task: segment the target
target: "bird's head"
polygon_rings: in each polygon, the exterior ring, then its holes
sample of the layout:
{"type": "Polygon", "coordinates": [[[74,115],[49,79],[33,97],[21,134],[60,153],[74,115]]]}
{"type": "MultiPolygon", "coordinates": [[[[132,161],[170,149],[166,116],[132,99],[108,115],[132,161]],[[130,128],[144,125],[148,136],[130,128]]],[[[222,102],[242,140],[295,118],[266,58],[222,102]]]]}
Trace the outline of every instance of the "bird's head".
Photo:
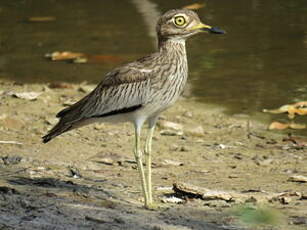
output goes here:
{"type": "Polygon", "coordinates": [[[174,10],[169,10],[159,18],[157,25],[157,32],[159,39],[169,39],[184,40],[189,37],[195,34],[206,31],[212,33],[221,34],[226,33],[222,30],[202,23],[198,16],[194,11],[186,9],[176,9],[174,10]]]}

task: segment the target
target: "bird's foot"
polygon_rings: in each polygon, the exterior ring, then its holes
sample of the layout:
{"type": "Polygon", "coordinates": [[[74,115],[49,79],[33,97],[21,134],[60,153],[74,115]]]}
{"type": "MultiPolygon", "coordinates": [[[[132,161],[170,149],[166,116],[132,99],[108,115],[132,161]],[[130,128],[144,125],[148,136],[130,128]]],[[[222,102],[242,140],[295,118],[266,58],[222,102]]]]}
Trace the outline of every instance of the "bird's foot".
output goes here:
{"type": "Polygon", "coordinates": [[[158,210],[164,208],[162,206],[157,204],[157,203],[152,202],[150,203],[145,205],[145,208],[149,210],[158,210]]]}

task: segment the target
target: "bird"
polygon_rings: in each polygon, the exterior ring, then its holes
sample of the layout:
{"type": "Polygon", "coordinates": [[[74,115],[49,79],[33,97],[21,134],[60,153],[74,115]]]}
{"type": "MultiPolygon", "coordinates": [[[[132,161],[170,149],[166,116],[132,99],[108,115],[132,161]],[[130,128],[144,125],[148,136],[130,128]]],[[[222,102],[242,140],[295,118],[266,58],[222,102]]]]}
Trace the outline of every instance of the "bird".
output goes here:
{"type": "Polygon", "coordinates": [[[153,201],[151,173],[152,153],[152,140],[155,128],[159,115],[168,108],[173,105],[182,93],[188,77],[188,66],[185,43],[188,38],[201,32],[220,34],[226,33],[217,27],[213,27],[202,23],[197,13],[191,10],[185,9],[173,9],[164,13],[158,20],[156,24],[156,29],[158,41],[158,50],[150,55],[141,58],[135,61],[120,66],[107,73],[102,81],[98,84],[94,90],[77,102],[69,107],[65,108],[56,115],[59,119],[58,123],[42,138],[44,144],[57,136],[71,130],[96,122],[130,122],[133,124],[135,133],[134,148],[134,155],[140,179],[145,208],[152,209],[155,205],[153,201]],[[142,126],[148,122],[148,129],[145,142],[144,151],[141,147],[141,134],[142,126]]]}

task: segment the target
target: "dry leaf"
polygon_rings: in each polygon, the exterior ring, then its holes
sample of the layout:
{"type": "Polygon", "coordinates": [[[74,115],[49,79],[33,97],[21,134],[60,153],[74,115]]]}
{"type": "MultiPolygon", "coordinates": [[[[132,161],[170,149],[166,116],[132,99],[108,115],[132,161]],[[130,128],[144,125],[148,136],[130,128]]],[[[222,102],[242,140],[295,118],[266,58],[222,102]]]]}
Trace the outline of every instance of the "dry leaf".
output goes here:
{"type": "Polygon", "coordinates": [[[298,102],[294,104],[293,105],[297,107],[307,107],[307,101],[300,101],[302,102],[298,102]]]}
{"type": "Polygon", "coordinates": [[[296,129],[305,129],[306,127],[306,125],[305,124],[291,123],[289,124],[289,128],[296,129]]]}
{"type": "Polygon", "coordinates": [[[63,82],[57,82],[53,83],[50,83],[48,86],[48,87],[53,89],[56,88],[60,88],[64,89],[64,88],[68,89],[72,89],[74,87],[72,86],[74,85],[63,82]]]}
{"type": "Polygon", "coordinates": [[[197,10],[201,8],[205,7],[205,3],[195,3],[193,4],[187,5],[182,8],[192,10],[197,10]]]}
{"type": "Polygon", "coordinates": [[[44,56],[47,58],[49,58],[53,61],[55,61],[70,60],[77,59],[75,58],[86,56],[82,53],[79,53],[67,51],[61,52],[56,51],[52,53],[48,53],[44,56]]]}
{"type": "Polygon", "coordinates": [[[283,130],[288,128],[289,126],[289,124],[287,124],[279,122],[273,122],[269,125],[268,129],[271,130],[275,129],[279,130],[283,130]]]}
{"type": "Polygon", "coordinates": [[[303,101],[292,104],[286,105],[281,106],[280,108],[271,110],[263,109],[263,113],[264,112],[275,114],[284,113],[288,113],[288,117],[291,119],[292,119],[296,116],[294,115],[307,115],[307,101],[303,101]]]}
{"type": "Polygon", "coordinates": [[[45,54],[45,57],[50,59],[53,61],[71,61],[74,63],[101,63],[112,63],[110,64],[116,63],[120,63],[124,61],[125,59],[119,56],[107,55],[91,55],[82,53],[66,51],[62,52],[55,51],[55,52],[45,54]]]}
{"type": "Polygon", "coordinates": [[[87,57],[83,56],[82,57],[78,57],[72,60],[74,64],[75,63],[79,64],[88,63],[88,61],[87,57]]]}
{"type": "Polygon", "coordinates": [[[44,17],[31,17],[26,20],[29,22],[48,22],[55,21],[56,19],[55,17],[51,16],[46,16],[44,17]]]}
{"type": "Polygon", "coordinates": [[[267,109],[263,109],[263,113],[264,112],[275,114],[285,113],[288,112],[289,108],[290,105],[284,105],[280,107],[281,108],[269,110],[267,109]]]}
{"type": "Polygon", "coordinates": [[[306,125],[304,124],[300,124],[292,122],[290,123],[285,123],[277,122],[275,121],[270,124],[268,129],[271,130],[275,129],[279,130],[283,130],[288,128],[295,129],[305,129],[306,127],[306,125]]]}

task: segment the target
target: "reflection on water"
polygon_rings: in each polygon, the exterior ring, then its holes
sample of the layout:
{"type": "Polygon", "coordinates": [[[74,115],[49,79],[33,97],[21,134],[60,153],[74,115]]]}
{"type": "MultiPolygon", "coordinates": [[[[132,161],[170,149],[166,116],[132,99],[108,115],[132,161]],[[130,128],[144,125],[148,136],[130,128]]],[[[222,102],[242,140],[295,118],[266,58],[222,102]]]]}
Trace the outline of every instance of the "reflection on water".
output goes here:
{"type": "Polygon", "coordinates": [[[217,39],[210,37],[203,41],[204,47],[210,47],[203,56],[196,48],[199,62],[192,63],[192,73],[195,83],[194,93],[198,96],[204,95],[210,102],[235,105],[234,112],[260,110],[265,107],[274,107],[290,101],[306,99],[307,95],[307,67],[306,63],[307,57],[307,30],[306,26],[307,20],[307,1],[289,1],[268,0],[264,1],[256,0],[243,0],[234,2],[220,1],[212,1],[210,5],[214,12],[209,15],[213,22],[224,25],[228,32],[227,36],[217,39]],[[199,86],[208,85],[203,89],[199,86]],[[196,71],[198,65],[202,66],[196,71]],[[223,93],[223,97],[218,96],[223,93]]]}
{"type": "MultiPolygon", "coordinates": [[[[204,34],[191,39],[188,43],[188,51],[190,67],[190,81],[193,95],[201,101],[223,105],[232,113],[247,113],[252,114],[265,108],[277,107],[284,104],[306,99],[307,95],[307,26],[307,0],[237,0],[233,1],[225,0],[206,0],[206,7],[198,11],[199,15],[206,23],[215,25],[224,28],[228,33],[223,36],[217,36],[204,34]]],[[[95,64],[81,65],[49,62],[42,57],[45,53],[57,50],[66,50],[96,54],[116,55],[128,57],[127,62],[150,52],[155,48],[154,44],[153,32],[155,25],[154,19],[162,12],[189,4],[187,1],[138,0],[108,1],[93,0],[89,1],[73,0],[28,0],[18,1],[2,0],[0,4],[0,14],[2,19],[0,23],[0,77],[27,82],[73,81],[78,82],[82,81],[97,82],[103,78],[104,74],[119,63],[101,65],[95,64]],[[24,19],[35,16],[55,16],[57,21],[45,23],[26,23],[24,19]]]]}

